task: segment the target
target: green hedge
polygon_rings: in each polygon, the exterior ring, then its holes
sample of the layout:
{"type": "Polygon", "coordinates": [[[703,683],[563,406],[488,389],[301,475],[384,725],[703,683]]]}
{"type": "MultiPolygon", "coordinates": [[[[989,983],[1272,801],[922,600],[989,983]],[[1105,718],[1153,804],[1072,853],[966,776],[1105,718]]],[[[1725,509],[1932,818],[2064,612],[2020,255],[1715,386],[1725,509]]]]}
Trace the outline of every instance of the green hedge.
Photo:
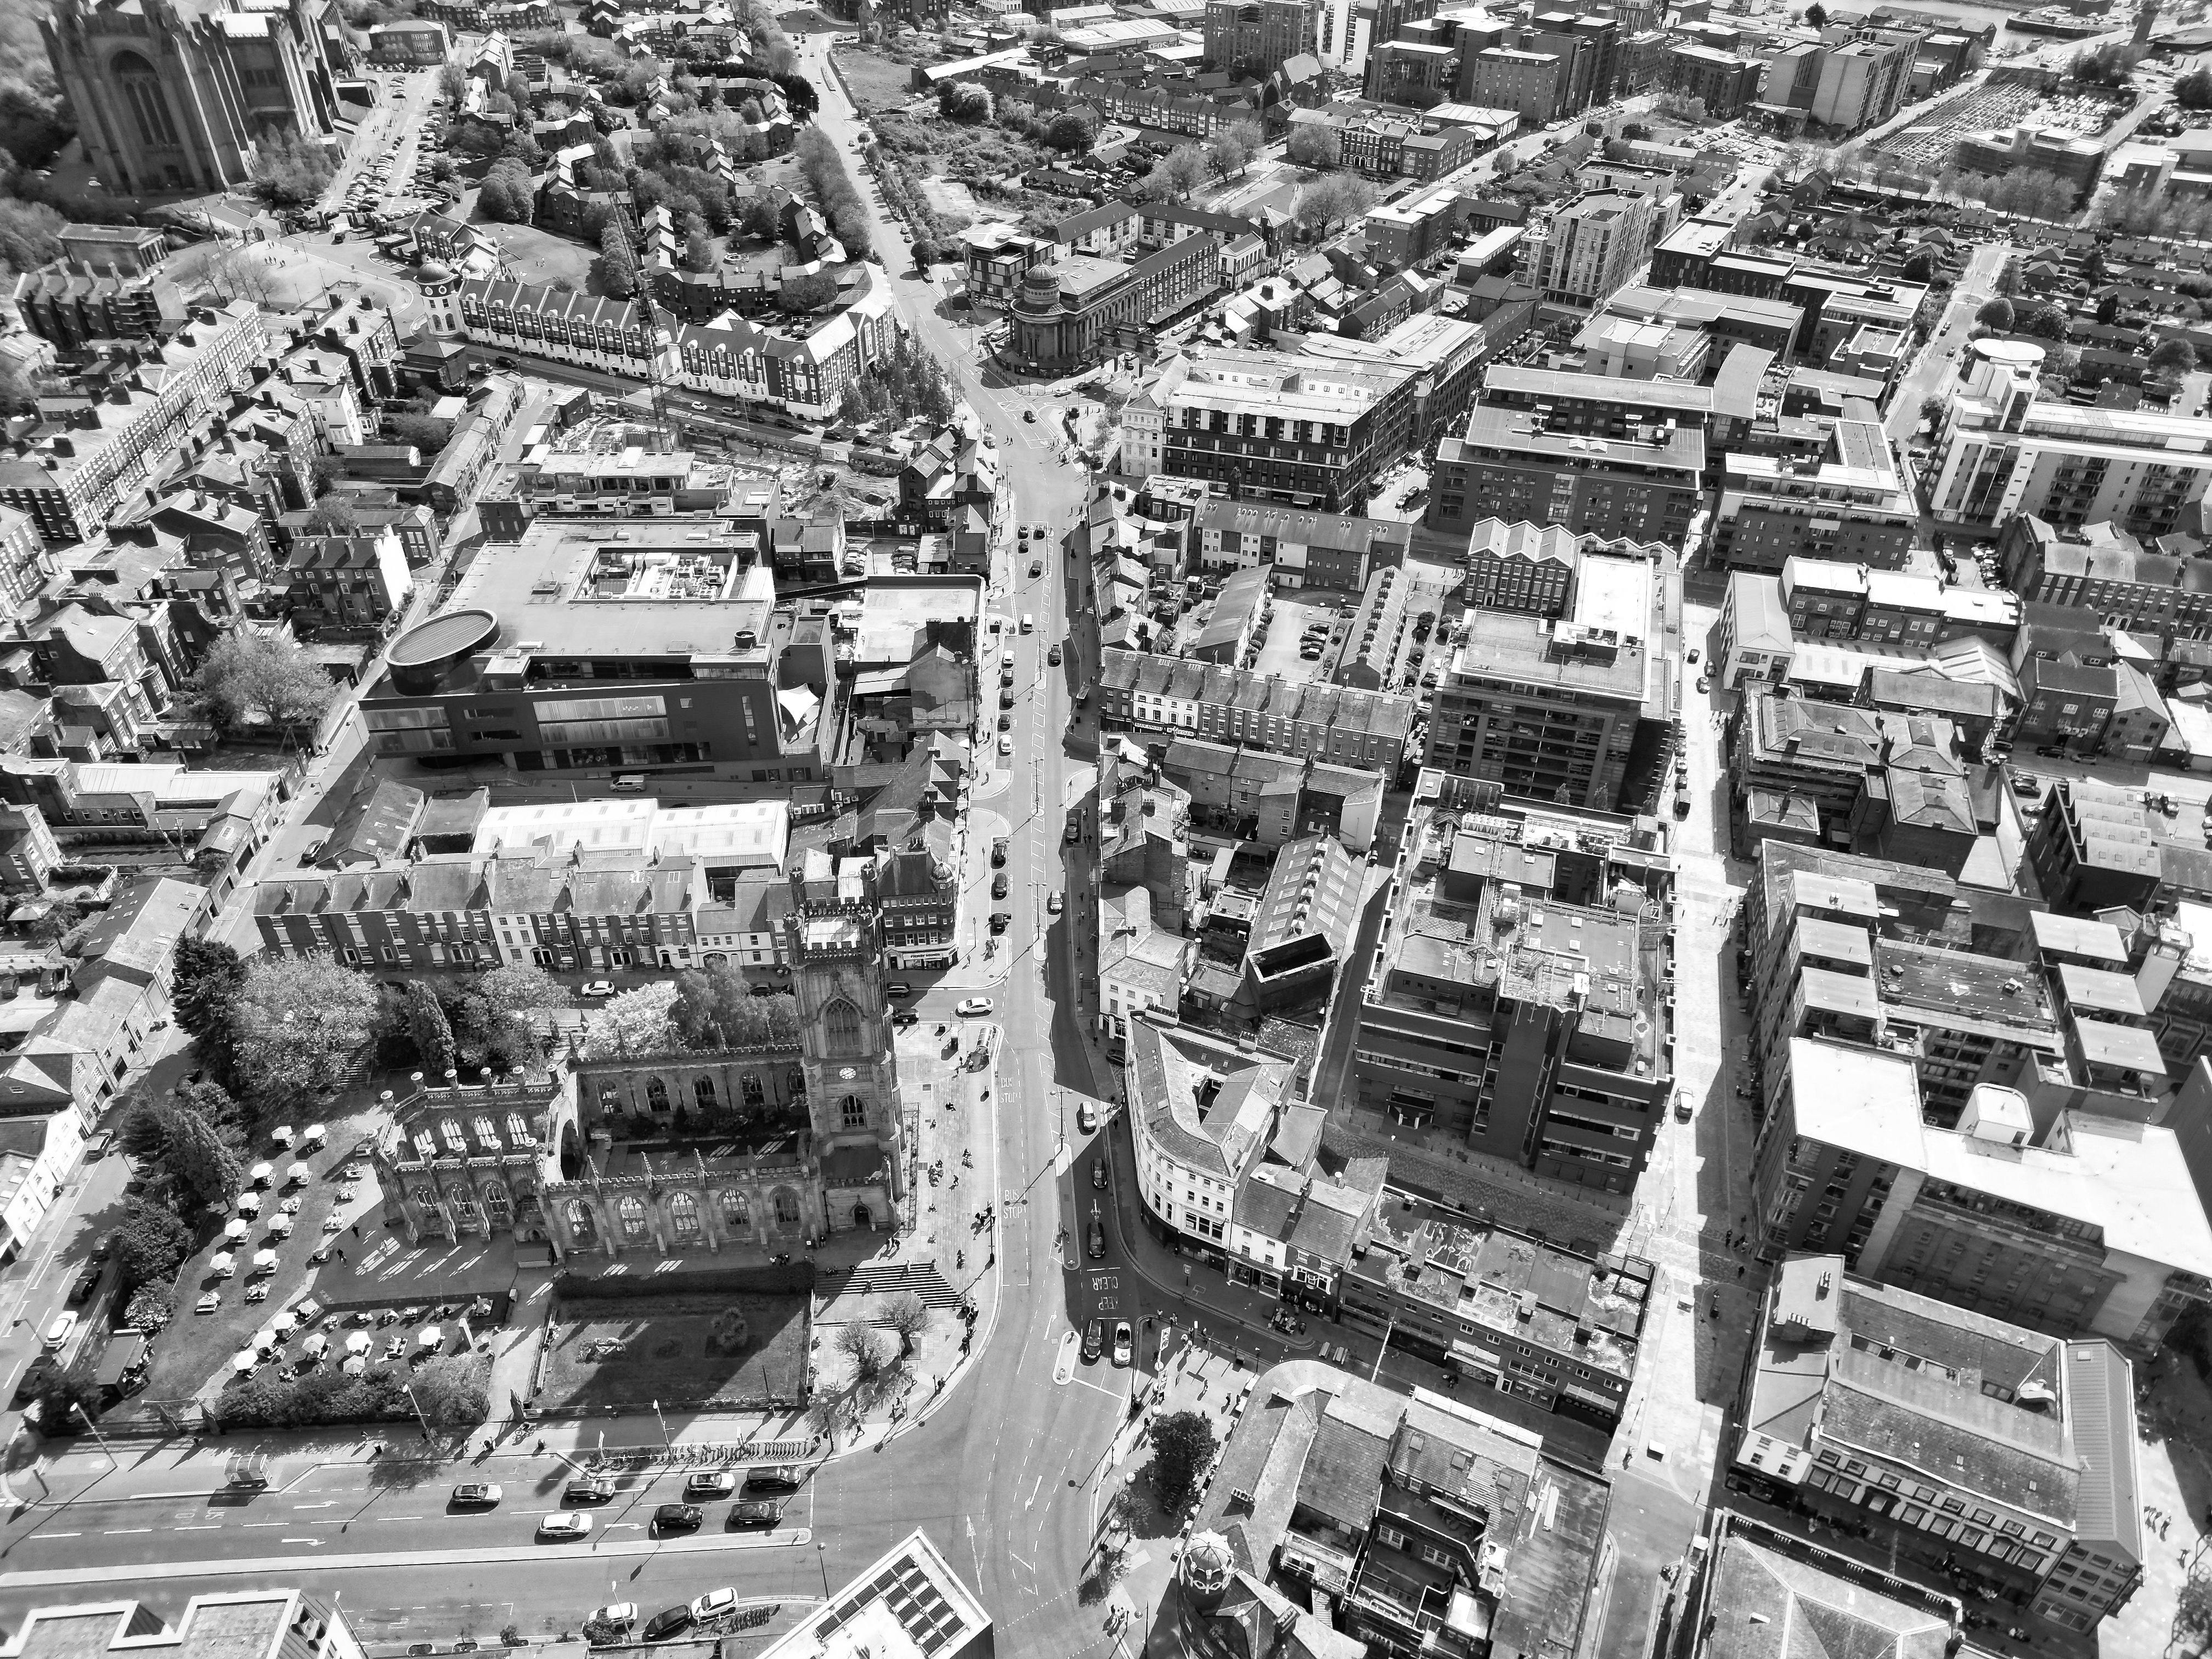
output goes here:
{"type": "Polygon", "coordinates": [[[405,1389],[411,1382],[423,1413],[434,1428],[465,1429],[482,1424],[489,1415],[489,1360],[481,1355],[451,1355],[426,1364],[410,1376],[376,1374],[352,1377],[331,1366],[295,1379],[272,1374],[233,1381],[215,1401],[214,1413],[223,1427],[295,1427],[368,1422],[415,1420],[416,1413],[405,1389]]]}
{"type": "Polygon", "coordinates": [[[814,1265],[807,1260],[782,1264],[676,1273],[644,1277],[629,1274],[587,1276],[563,1273],[556,1279],[553,1292],[561,1300],[607,1300],[672,1296],[710,1296],[721,1294],[796,1295],[812,1291],[817,1281],[814,1265]]]}

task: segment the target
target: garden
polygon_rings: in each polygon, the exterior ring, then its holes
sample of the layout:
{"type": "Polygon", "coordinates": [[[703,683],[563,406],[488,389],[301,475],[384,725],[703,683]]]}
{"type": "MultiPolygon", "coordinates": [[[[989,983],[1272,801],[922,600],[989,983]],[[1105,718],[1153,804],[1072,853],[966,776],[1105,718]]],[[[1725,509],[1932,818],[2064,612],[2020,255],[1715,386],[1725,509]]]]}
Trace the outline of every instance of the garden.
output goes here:
{"type": "Polygon", "coordinates": [[[572,1289],[557,1300],[542,1352],[533,1407],[552,1416],[641,1410],[656,1404],[664,1410],[796,1409],[806,1398],[811,1297],[802,1284],[794,1290],[773,1290],[770,1276],[753,1275],[760,1288],[640,1294],[635,1280],[601,1279],[572,1289]]]}

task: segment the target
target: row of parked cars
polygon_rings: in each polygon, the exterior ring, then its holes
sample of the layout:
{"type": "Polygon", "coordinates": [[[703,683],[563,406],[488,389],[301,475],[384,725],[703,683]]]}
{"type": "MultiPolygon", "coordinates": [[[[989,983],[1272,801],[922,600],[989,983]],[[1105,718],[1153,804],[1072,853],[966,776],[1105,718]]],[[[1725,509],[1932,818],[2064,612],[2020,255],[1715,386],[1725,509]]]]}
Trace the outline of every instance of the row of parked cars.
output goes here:
{"type": "MultiPolygon", "coordinates": [[[[726,1522],[731,1529],[774,1527],[780,1517],[785,1496],[798,1490],[804,1474],[796,1466],[757,1466],[744,1473],[730,1470],[693,1473],[685,1481],[682,1501],[656,1505],[648,1525],[653,1536],[665,1536],[699,1530],[706,1520],[705,1503],[733,1498],[726,1522]]],[[[568,1482],[563,1495],[564,1508],[542,1516],[537,1529],[539,1539],[573,1540],[587,1537],[592,1528],[591,1507],[613,1501],[619,1489],[612,1479],[598,1475],[580,1475],[568,1482]]],[[[503,1487],[493,1482],[466,1482],[453,1488],[448,1505],[458,1511],[496,1509],[504,1498],[503,1487]]]]}

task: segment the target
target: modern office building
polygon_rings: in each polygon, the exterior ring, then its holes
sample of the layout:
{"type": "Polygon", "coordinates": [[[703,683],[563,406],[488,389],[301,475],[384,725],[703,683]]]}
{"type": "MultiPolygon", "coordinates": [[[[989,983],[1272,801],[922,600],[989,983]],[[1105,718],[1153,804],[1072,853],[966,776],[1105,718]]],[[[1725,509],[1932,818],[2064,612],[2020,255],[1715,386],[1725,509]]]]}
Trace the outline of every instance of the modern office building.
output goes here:
{"type": "Polygon", "coordinates": [[[1473,410],[1465,435],[1440,441],[1424,525],[1446,534],[1468,533],[1484,519],[1568,525],[1582,534],[1681,547],[1700,501],[1706,453],[1705,434],[1662,417],[1632,426],[1614,437],[1586,437],[1553,428],[1546,413],[1485,406],[1473,410]]]}
{"type": "Polygon", "coordinates": [[[818,1659],[830,1654],[870,1655],[870,1659],[988,1659],[996,1650],[993,1618],[934,1543],[917,1528],[791,1628],[760,1650],[757,1659],[818,1659]]]}
{"type": "Polygon", "coordinates": [[[1462,1138],[1469,1149],[1522,1164],[1549,1178],[1619,1193],[1631,1191],[1647,1159],[1673,1088],[1671,1014],[1663,996],[1672,875],[1662,855],[1572,814],[1462,814],[1438,808],[1456,797],[1448,781],[1425,778],[1393,872],[1390,912],[1358,1005],[1354,1065],[1359,1104],[1409,1127],[1432,1128],[1462,1138]]]}
{"type": "Polygon", "coordinates": [[[2080,1632],[2122,1610],[2141,1583],[2148,1543],[2142,1505],[2132,1366],[2108,1341],[2063,1340],[1850,1273],[1838,1254],[1797,1255],[1784,1261],[1768,1285],[1745,1370],[1728,1486],[1870,1537],[1931,1577],[1947,1570],[1967,1575],[1964,1587],[2080,1632]]]}
{"type": "Polygon", "coordinates": [[[1939,525],[1985,535],[2029,514],[2063,533],[2108,520],[2142,539],[2194,527],[2212,472],[2212,419],[2043,401],[2039,391],[2045,348],[2027,342],[1988,338],[1967,344],[1961,382],[1947,395],[1929,465],[1931,507],[1939,525]]]}
{"type": "Polygon", "coordinates": [[[1146,388],[1161,412],[1161,471],[1222,484],[1232,498],[1253,497],[1333,513],[1360,510],[1374,477],[1403,452],[1412,418],[1415,374],[1408,369],[1298,354],[1208,348],[1172,361],[1146,388]]]}
{"type": "Polygon", "coordinates": [[[2183,1310],[2212,1298],[2212,1230],[2172,1128],[2084,1112],[2061,1111],[2039,1137],[2028,1103],[2018,1091],[1991,1084],[1977,1087],[1954,1129],[1925,1122],[1911,1056],[1808,1036],[1793,1039],[1792,1078],[1765,1116],[1754,1151],[1755,1237],[1762,1260],[1778,1261],[1795,1251],[1838,1252],[1850,1270],[1973,1310],[2060,1335],[2100,1336],[2142,1352],[2156,1348],[2183,1310]]]}

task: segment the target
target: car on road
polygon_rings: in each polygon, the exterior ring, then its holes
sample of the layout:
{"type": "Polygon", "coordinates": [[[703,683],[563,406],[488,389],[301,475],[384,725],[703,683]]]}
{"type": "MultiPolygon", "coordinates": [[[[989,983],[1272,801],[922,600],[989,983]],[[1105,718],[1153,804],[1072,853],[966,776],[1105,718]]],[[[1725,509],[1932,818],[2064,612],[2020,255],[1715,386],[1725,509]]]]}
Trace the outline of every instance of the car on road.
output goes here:
{"type": "Polygon", "coordinates": [[[516,366],[515,361],[511,356],[495,356],[491,359],[495,367],[505,369],[514,369],[516,366]]]}
{"type": "Polygon", "coordinates": [[[1097,1118],[1095,1104],[1086,1098],[1079,1103],[1078,1113],[1079,1126],[1080,1132],[1086,1133],[1094,1133],[1097,1126],[1097,1118]]]}
{"type": "Polygon", "coordinates": [[[973,997],[962,1000],[956,1006],[956,1013],[962,1017],[987,1017],[993,1012],[994,1003],[989,998],[973,997]]]}
{"type": "Polygon", "coordinates": [[[1012,723],[1011,713],[1002,712],[998,715],[998,729],[1002,732],[1009,731],[1012,723]]]}
{"type": "Polygon", "coordinates": [[[1003,932],[1011,925],[1011,913],[1004,911],[993,911],[988,919],[989,930],[994,934],[1003,932]]]}
{"type": "Polygon", "coordinates": [[[611,1501],[617,1492],[613,1480],[596,1476],[586,1476],[570,1480],[564,1492],[564,1501],[570,1504],[598,1504],[611,1501]]]}
{"type": "Polygon", "coordinates": [[[635,1624],[638,1614],[637,1605],[629,1601],[605,1605],[593,1611],[588,1622],[626,1632],[635,1624]]]}
{"type": "Polygon", "coordinates": [[[1001,899],[1006,896],[1009,884],[1007,877],[1003,871],[994,876],[992,887],[992,896],[994,899],[1001,899]]]}
{"type": "Polygon", "coordinates": [[[775,1498],[738,1502],[732,1504],[727,1515],[726,1526],[731,1529],[775,1526],[780,1519],[782,1505],[775,1498]]]}
{"type": "Polygon", "coordinates": [[[49,1326],[44,1337],[43,1346],[48,1352],[58,1351],[65,1346],[74,1334],[80,1318],[76,1312],[65,1310],[58,1316],[49,1326]]]}
{"type": "Polygon", "coordinates": [[[909,999],[915,994],[914,988],[910,982],[901,981],[887,981],[884,989],[885,995],[894,1000],[909,999]]]}
{"type": "Polygon", "coordinates": [[[1059,915],[1064,908],[1064,900],[1061,893],[1055,891],[1048,896],[1048,910],[1049,914],[1059,915]]]}
{"type": "Polygon", "coordinates": [[[1106,1158],[1103,1155],[1093,1163],[1091,1184],[1095,1189],[1104,1190],[1109,1185],[1106,1158]]]}
{"type": "Polygon", "coordinates": [[[994,868],[1003,866],[1006,862],[1009,847],[1008,838],[1000,837],[994,840],[990,857],[991,865],[994,868]]]}
{"type": "Polygon", "coordinates": [[[696,1620],[690,1607],[686,1605],[663,1609],[647,1622],[641,1632],[642,1639],[648,1643],[669,1639],[691,1628],[696,1620]]]}
{"type": "Polygon", "coordinates": [[[738,1595],[734,1588],[722,1587],[706,1592],[692,1600],[690,1610],[695,1620],[702,1622],[735,1612],[738,1595]]]}
{"type": "Polygon", "coordinates": [[[747,1473],[744,1485],[748,1491],[797,1492],[802,1479],[802,1469],[792,1465],[762,1465],[751,1468],[747,1473]]]}
{"type": "Polygon", "coordinates": [[[612,997],[616,994],[617,988],[613,981],[604,980],[596,980],[586,983],[579,988],[579,994],[583,997],[595,999],[612,997]]]}
{"type": "Polygon", "coordinates": [[[1084,1363],[1092,1363],[1098,1359],[1103,1350],[1103,1319],[1094,1317],[1087,1322],[1084,1332],[1081,1352],[1084,1363]]]}
{"type": "Polygon", "coordinates": [[[1696,683],[1696,689],[1701,694],[1708,693],[1711,689],[1711,682],[1709,677],[1700,676],[1696,683]]]}
{"type": "Polygon", "coordinates": [[[684,1489],[684,1497],[688,1501],[712,1500],[727,1497],[734,1493],[738,1486],[738,1478],[733,1471],[696,1472],[686,1480],[684,1489]]]}
{"type": "Polygon", "coordinates": [[[1032,533],[1035,539],[1041,541],[1047,538],[1047,527],[1040,523],[1033,527],[1032,533]]]}
{"type": "Polygon", "coordinates": [[[1057,643],[1049,647],[1047,655],[1048,665],[1057,665],[1061,662],[1061,648],[1057,643]]]}
{"type": "Polygon", "coordinates": [[[85,1143],[85,1155],[88,1161],[95,1161],[104,1157],[112,1147],[115,1136],[112,1131],[101,1131],[90,1137],[85,1143]]]}
{"type": "Polygon", "coordinates": [[[1087,1248],[1090,1257],[1094,1260],[1103,1258],[1105,1252],[1105,1244],[1103,1224],[1094,1219],[1090,1225],[1087,1240],[1087,1248]]]}
{"type": "Polygon", "coordinates": [[[1115,1324],[1113,1347],[1113,1363],[1117,1366],[1125,1367],[1130,1364],[1133,1358],[1133,1331],[1128,1321],[1120,1321],[1115,1324]]]}
{"type": "Polygon", "coordinates": [[[1699,661],[1699,650],[1696,647],[1691,647],[1686,653],[1686,663],[1693,665],[1699,661]]]}
{"type": "Polygon", "coordinates": [[[592,1516],[586,1511],[565,1510],[550,1513],[541,1517],[537,1530],[539,1539],[561,1540],[581,1539],[588,1535],[592,1527],[592,1516]]]}
{"type": "Polygon", "coordinates": [[[99,1284],[101,1277],[101,1269],[89,1267],[78,1277],[69,1293],[68,1301],[73,1306],[81,1305],[89,1300],[99,1284]]]}
{"type": "Polygon", "coordinates": [[[1037,418],[1034,407],[1024,407],[1023,417],[1025,422],[1034,423],[1037,418]]]}
{"type": "Polygon", "coordinates": [[[901,1009],[892,1014],[891,1022],[896,1029],[903,1029],[917,1024],[920,1021],[920,1014],[910,1009],[901,1009]]]}
{"type": "Polygon", "coordinates": [[[1042,569],[1042,561],[1032,559],[1029,569],[1029,575],[1033,578],[1041,576],[1042,569]]]}
{"type": "Polygon", "coordinates": [[[1002,755],[1011,757],[1014,751],[1014,746],[1010,733],[1002,732],[998,739],[998,751],[1002,755]]]}
{"type": "Polygon", "coordinates": [[[1002,689],[1000,693],[999,706],[1002,710],[1012,708],[1016,701],[1012,690],[1002,689]]]}
{"type": "Polygon", "coordinates": [[[481,1509],[495,1507],[501,1502],[503,1493],[501,1486],[494,1483],[468,1482],[456,1486],[451,1493],[450,1505],[456,1508],[481,1509]]]}
{"type": "Polygon", "coordinates": [[[652,1516],[652,1530],[658,1534],[696,1530],[703,1522],[703,1510],[696,1504],[673,1503],[659,1505],[652,1516]]]}

